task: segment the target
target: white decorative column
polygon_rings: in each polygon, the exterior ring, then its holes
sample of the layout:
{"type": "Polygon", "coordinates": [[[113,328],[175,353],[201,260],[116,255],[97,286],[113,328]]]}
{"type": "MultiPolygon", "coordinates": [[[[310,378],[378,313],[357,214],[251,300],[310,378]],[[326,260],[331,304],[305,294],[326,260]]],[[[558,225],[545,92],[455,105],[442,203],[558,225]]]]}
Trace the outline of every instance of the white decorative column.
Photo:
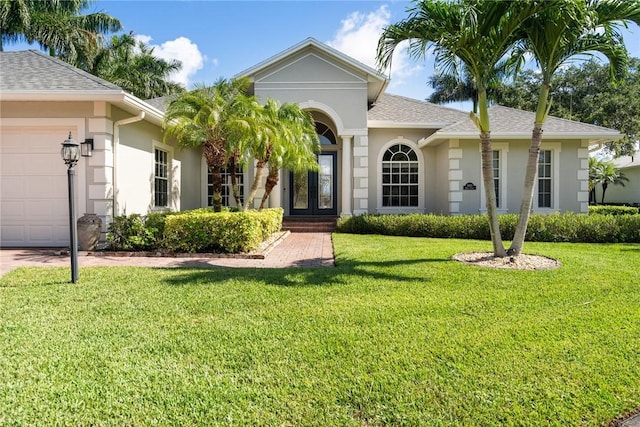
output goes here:
{"type": "Polygon", "coordinates": [[[341,178],[342,186],[342,200],[341,215],[352,215],[352,170],[351,155],[352,149],[351,142],[352,136],[342,136],[342,180],[341,178]]]}
{"type": "Polygon", "coordinates": [[[282,176],[282,170],[278,170],[278,184],[273,189],[269,197],[269,202],[268,206],[274,208],[280,207],[285,208],[282,205],[282,197],[281,197],[283,185],[282,176]]]}

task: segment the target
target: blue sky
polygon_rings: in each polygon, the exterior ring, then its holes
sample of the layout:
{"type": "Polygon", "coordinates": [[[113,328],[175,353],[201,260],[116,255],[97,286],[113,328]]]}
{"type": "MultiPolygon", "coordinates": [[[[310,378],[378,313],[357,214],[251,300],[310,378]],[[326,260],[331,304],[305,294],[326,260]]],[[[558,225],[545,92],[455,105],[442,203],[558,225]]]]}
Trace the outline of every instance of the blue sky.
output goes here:
{"type": "MultiPolygon", "coordinates": [[[[188,86],[197,82],[210,83],[221,77],[230,77],[310,37],[328,44],[370,66],[374,66],[375,48],[382,27],[405,18],[412,3],[404,1],[340,1],[336,0],[314,1],[297,0],[287,1],[182,1],[172,0],[136,1],[98,0],[85,13],[96,11],[106,12],[120,19],[126,32],[132,31],[148,44],[155,46],[158,56],[178,59],[183,62],[183,72],[174,78],[188,86]]],[[[394,59],[389,92],[424,100],[431,91],[426,82],[434,70],[433,61],[412,61],[400,50],[394,59]]],[[[640,57],[640,28],[633,26],[624,34],[628,49],[633,56],[640,57]]],[[[24,49],[24,45],[5,46],[7,50],[24,49]]]]}

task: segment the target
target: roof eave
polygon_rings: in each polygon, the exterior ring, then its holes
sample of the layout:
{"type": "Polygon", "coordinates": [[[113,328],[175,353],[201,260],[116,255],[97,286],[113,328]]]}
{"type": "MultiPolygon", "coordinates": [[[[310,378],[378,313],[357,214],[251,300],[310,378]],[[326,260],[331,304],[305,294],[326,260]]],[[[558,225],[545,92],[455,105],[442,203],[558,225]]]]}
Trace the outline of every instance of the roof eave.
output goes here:
{"type": "Polygon", "coordinates": [[[118,106],[134,114],[143,111],[146,113],[145,120],[158,125],[162,125],[164,118],[164,113],[158,109],[150,105],[138,98],[121,90],[87,91],[70,91],[4,91],[0,92],[0,101],[22,101],[57,102],[72,101],[76,102],[88,101],[92,102],[99,101],[108,102],[118,106]]]}
{"type": "Polygon", "coordinates": [[[111,101],[120,99],[124,96],[125,92],[121,90],[78,91],[66,90],[53,91],[27,90],[15,91],[9,90],[7,91],[0,91],[0,101],[111,101]]]}
{"type": "MultiPolygon", "coordinates": [[[[618,140],[622,138],[621,133],[587,133],[561,132],[549,133],[545,131],[543,141],[553,139],[560,139],[564,140],[569,139],[583,139],[595,144],[618,140]]],[[[437,145],[446,140],[451,139],[470,139],[479,138],[479,132],[437,132],[426,138],[421,139],[418,143],[419,148],[432,145],[437,145]]],[[[492,132],[491,136],[492,140],[504,139],[521,140],[531,140],[531,133],[513,132],[492,132]]]]}
{"type": "Polygon", "coordinates": [[[368,128],[405,128],[428,129],[441,129],[452,124],[451,122],[444,123],[442,122],[434,122],[430,123],[426,122],[401,122],[395,121],[373,120],[368,120],[367,123],[368,128]]]}

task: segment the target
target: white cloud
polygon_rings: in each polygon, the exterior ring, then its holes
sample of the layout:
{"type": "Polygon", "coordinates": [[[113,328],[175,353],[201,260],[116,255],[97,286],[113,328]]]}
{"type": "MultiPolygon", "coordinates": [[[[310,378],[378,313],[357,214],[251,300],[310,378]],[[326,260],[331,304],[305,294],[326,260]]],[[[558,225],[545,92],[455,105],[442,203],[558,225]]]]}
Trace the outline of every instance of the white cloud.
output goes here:
{"type": "Polygon", "coordinates": [[[159,45],[155,45],[151,43],[152,37],[145,35],[136,35],[135,38],[154,48],[154,54],[158,57],[167,60],[179,60],[182,64],[182,69],[171,76],[171,80],[182,84],[187,88],[191,82],[191,79],[199,70],[203,68],[206,58],[200,51],[197,45],[189,39],[185,37],[179,37],[174,40],[167,41],[159,45]]]}
{"type": "MultiPolygon", "coordinates": [[[[391,14],[385,4],[376,10],[368,13],[354,12],[342,21],[341,27],[327,44],[367,65],[377,69],[376,62],[376,52],[378,40],[384,27],[390,24],[391,14]]],[[[423,67],[412,62],[406,50],[406,43],[401,43],[395,50],[390,71],[386,71],[392,78],[392,86],[400,86],[408,78],[422,71],[423,67]]]]}

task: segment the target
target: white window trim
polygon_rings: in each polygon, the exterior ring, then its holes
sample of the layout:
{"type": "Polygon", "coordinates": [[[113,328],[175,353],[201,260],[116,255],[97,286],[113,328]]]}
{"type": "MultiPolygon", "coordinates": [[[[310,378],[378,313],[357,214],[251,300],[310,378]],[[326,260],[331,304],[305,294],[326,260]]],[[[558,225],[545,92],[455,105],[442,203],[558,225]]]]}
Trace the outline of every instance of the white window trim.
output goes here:
{"type": "MultiPolygon", "coordinates": [[[[205,208],[210,207],[208,204],[208,179],[207,181],[208,169],[207,164],[204,158],[205,157],[201,157],[201,207],[205,208]]],[[[243,181],[245,184],[249,182],[248,177],[248,167],[243,167],[243,181]]],[[[245,198],[247,195],[246,191],[245,192],[245,198]]],[[[230,196],[232,199],[233,197],[231,194],[230,196]]],[[[246,185],[244,189],[246,190],[246,185]]]]}
{"type": "Polygon", "coordinates": [[[168,211],[174,208],[173,193],[172,189],[174,188],[173,171],[174,150],[172,146],[155,140],[153,140],[153,155],[151,156],[152,164],[153,178],[151,200],[152,212],[159,212],[168,211]],[[167,186],[167,206],[156,206],[155,201],[155,153],[156,149],[167,152],[167,165],[168,169],[167,186]]]}
{"type": "Polygon", "coordinates": [[[377,213],[419,213],[424,212],[424,163],[423,154],[416,142],[402,137],[397,137],[383,145],[378,154],[376,165],[377,179],[377,213]],[[418,207],[384,207],[382,204],[382,163],[384,155],[389,148],[397,144],[401,144],[409,146],[416,153],[418,161],[418,207]]]}
{"type": "MultiPolygon", "coordinates": [[[[500,174],[500,189],[501,195],[500,204],[502,207],[497,209],[497,213],[504,214],[508,213],[508,202],[507,181],[508,161],[509,143],[492,143],[492,151],[500,151],[500,162],[499,166],[500,174]]],[[[483,213],[487,212],[486,201],[486,196],[484,184],[484,179],[482,176],[482,158],[480,164],[480,207],[479,211],[483,213]]],[[[479,150],[482,154],[482,148],[480,144],[479,150]]]]}
{"type": "Polygon", "coordinates": [[[560,161],[561,143],[547,143],[543,142],[540,147],[540,150],[551,150],[552,166],[552,205],[550,208],[544,207],[542,208],[538,207],[538,179],[536,179],[535,186],[535,191],[533,203],[533,213],[547,214],[554,213],[559,211],[560,189],[560,182],[559,178],[560,170],[560,161]]]}

